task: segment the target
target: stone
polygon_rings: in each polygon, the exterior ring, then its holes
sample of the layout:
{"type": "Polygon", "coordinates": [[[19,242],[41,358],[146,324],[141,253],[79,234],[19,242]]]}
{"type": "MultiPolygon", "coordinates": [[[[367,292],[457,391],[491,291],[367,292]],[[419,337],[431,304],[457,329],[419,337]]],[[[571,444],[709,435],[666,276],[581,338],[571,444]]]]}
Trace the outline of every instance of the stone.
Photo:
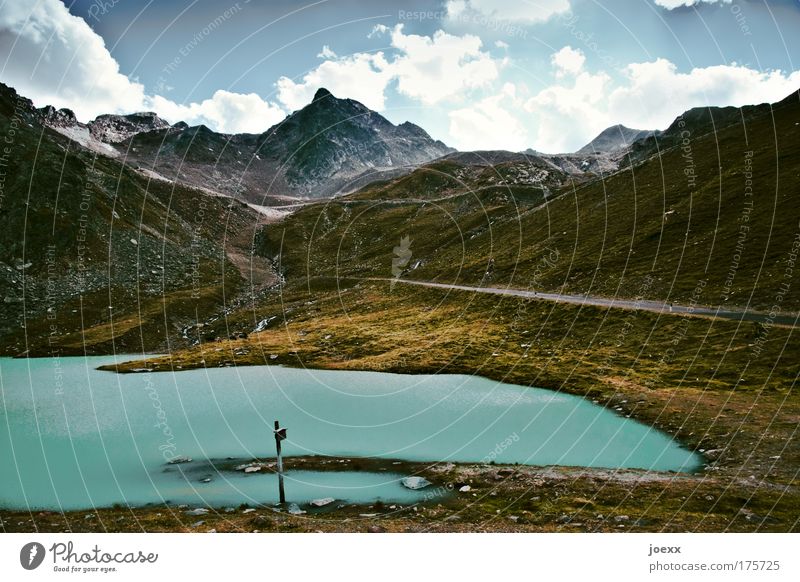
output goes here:
{"type": "Polygon", "coordinates": [[[422,477],[416,476],[404,477],[406,478],[401,479],[401,484],[408,489],[417,490],[432,485],[429,481],[422,477]]]}
{"type": "Polygon", "coordinates": [[[177,456],[168,461],[168,464],[172,464],[172,465],[192,462],[192,458],[191,458],[187,456],[177,456]]]}
{"type": "Polygon", "coordinates": [[[197,508],[184,512],[188,515],[193,516],[197,516],[204,515],[210,512],[209,511],[209,510],[205,508],[197,508]]]}
{"type": "Polygon", "coordinates": [[[315,499],[310,502],[310,505],[316,507],[323,507],[333,503],[336,499],[329,497],[323,498],[315,499]]]}
{"type": "Polygon", "coordinates": [[[461,492],[463,493],[471,491],[471,489],[470,485],[465,485],[459,488],[459,492],[461,492]]]}
{"type": "Polygon", "coordinates": [[[290,503],[287,510],[289,514],[294,515],[301,515],[306,514],[306,511],[302,510],[296,503],[290,503]]]}

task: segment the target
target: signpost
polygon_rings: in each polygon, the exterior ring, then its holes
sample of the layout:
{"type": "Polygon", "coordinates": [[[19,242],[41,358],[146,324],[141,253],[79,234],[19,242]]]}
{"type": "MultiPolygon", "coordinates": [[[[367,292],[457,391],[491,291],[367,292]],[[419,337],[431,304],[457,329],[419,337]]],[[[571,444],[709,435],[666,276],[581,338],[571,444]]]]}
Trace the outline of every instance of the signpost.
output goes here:
{"type": "Polygon", "coordinates": [[[278,420],[274,420],[274,432],[276,444],[277,456],[277,469],[279,484],[279,499],[281,504],[285,504],[285,496],[283,474],[283,468],[281,450],[281,441],[285,439],[287,432],[286,428],[280,428],[278,420]]]}

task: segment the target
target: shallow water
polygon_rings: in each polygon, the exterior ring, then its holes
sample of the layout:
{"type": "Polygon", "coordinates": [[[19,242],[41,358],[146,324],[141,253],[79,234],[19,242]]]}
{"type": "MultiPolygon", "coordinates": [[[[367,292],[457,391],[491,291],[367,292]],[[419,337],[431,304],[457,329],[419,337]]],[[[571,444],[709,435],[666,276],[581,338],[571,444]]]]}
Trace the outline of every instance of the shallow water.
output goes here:
{"type": "MultiPolygon", "coordinates": [[[[274,474],[213,473],[211,483],[201,483],[188,466],[164,464],[170,457],[186,455],[197,460],[274,456],[273,420],[278,418],[289,431],[282,448],[287,456],[314,455],[385,457],[415,461],[487,462],[689,471],[699,468],[701,459],[662,433],[579,398],[546,390],[508,385],[473,376],[453,375],[414,376],[365,372],[302,370],[267,366],[120,375],[94,369],[116,359],[109,357],[0,360],[0,465],[3,473],[0,506],[10,508],[85,508],[122,503],[138,505],[165,501],[214,505],[274,502],[277,494],[274,474]]],[[[323,496],[360,503],[378,499],[410,503],[425,494],[401,487],[398,476],[384,473],[293,471],[288,460],[287,499],[300,502],[323,496]]]]}

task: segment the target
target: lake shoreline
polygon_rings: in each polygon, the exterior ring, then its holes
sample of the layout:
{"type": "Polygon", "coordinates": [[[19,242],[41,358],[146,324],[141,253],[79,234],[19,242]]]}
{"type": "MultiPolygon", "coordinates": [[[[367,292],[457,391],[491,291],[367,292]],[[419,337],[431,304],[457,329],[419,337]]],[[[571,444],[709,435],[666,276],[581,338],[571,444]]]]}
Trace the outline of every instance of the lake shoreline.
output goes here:
{"type": "MultiPolygon", "coordinates": [[[[303,514],[295,515],[273,506],[206,507],[208,513],[189,513],[201,506],[154,505],[136,508],[121,506],[62,512],[42,510],[16,511],[0,509],[1,530],[7,532],[245,532],[543,532],[798,531],[798,525],[790,515],[800,498],[797,488],[765,490],[745,479],[727,488],[720,479],[694,475],[625,470],[441,463],[436,465],[404,463],[403,471],[430,479],[431,499],[410,505],[397,503],[334,504],[316,511],[303,504],[303,514]],[[733,510],[741,496],[758,494],[765,499],[753,502],[752,509],[733,510]]],[[[297,465],[298,460],[288,460],[289,468],[308,468],[318,461],[309,458],[306,465],[297,465]]],[[[327,459],[337,464],[339,459],[327,459]]]]}
{"type": "MultiPolygon", "coordinates": [[[[776,430],[782,426],[769,411],[780,410],[786,415],[793,410],[780,391],[740,392],[697,390],[689,386],[680,386],[684,399],[675,398],[677,387],[650,388],[617,378],[602,382],[566,371],[557,378],[551,374],[537,379],[537,387],[581,396],[612,411],[658,428],[709,460],[704,472],[676,479],[662,476],[650,481],[621,482],[608,470],[554,468],[541,475],[541,468],[515,467],[521,483],[498,482],[495,486],[496,496],[463,508],[457,497],[457,508],[426,508],[411,518],[400,516],[360,518],[369,506],[343,508],[320,523],[318,518],[267,515],[269,525],[255,525],[245,515],[204,520],[220,531],[368,531],[372,528],[405,531],[798,531],[797,509],[800,499],[792,467],[793,449],[785,447],[776,430]],[[543,516],[508,522],[496,518],[498,509],[503,515],[539,496],[531,493],[542,489],[559,492],[543,516]],[[615,522],[594,517],[584,518],[585,508],[573,504],[574,499],[590,500],[597,507],[597,497],[623,515],[639,513],[647,517],[641,523],[615,522]],[[740,425],[737,415],[726,412],[744,410],[751,422],[740,425]],[[551,471],[572,473],[574,479],[555,478],[551,471]],[[751,454],[754,441],[762,447],[759,458],[751,454]],[[767,460],[769,445],[781,461],[767,460]],[[730,439],[727,435],[738,432],[744,438],[730,439]],[[766,441],[762,435],[769,429],[773,433],[766,441]],[[761,406],[756,410],[751,403],[755,399],[761,406]],[[527,473],[539,471],[538,477],[527,473]]],[[[497,381],[525,386],[525,370],[482,359],[479,366],[465,366],[452,361],[440,366],[406,360],[401,366],[370,356],[352,361],[332,361],[302,350],[280,349],[274,341],[265,347],[242,340],[226,341],[160,358],[145,356],[142,360],[113,366],[113,372],[131,372],[127,367],[148,367],[151,362],[160,365],[152,371],[178,371],[202,368],[267,365],[328,370],[364,370],[416,375],[436,373],[475,374],[497,381]],[[261,347],[242,354],[242,346],[261,347]],[[272,352],[279,357],[266,360],[272,352]]],[[[202,527],[192,528],[183,516],[157,508],[104,510],[109,516],[103,524],[82,521],[87,512],[70,512],[55,522],[52,515],[0,510],[4,531],[64,531],[60,527],[68,522],[73,531],[204,531],[202,527]],[[109,523],[111,516],[125,521],[109,523]]],[[[481,479],[495,479],[492,472],[503,466],[490,467],[481,479]]],[[[467,464],[454,467],[457,473],[474,470],[467,464]]]]}

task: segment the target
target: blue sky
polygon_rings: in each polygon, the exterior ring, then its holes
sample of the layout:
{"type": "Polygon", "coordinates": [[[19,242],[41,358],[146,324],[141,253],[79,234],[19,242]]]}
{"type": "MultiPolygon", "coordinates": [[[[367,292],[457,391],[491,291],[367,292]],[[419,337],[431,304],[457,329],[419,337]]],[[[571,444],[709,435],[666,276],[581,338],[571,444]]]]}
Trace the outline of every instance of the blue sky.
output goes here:
{"type": "Polygon", "coordinates": [[[153,109],[171,121],[203,122],[221,131],[262,131],[305,103],[322,84],[338,96],[358,99],[397,123],[409,119],[460,150],[492,147],[520,150],[529,147],[548,152],[575,150],[608,125],[619,122],[638,128],[663,128],[686,108],[707,104],[731,105],[778,100],[800,87],[800,3],[791,1],[635,0],[534,0],[511,3],[498,0],[387,1],[191,0],[180,2],[117,0],[5,0],[0,6],[0,79],[42,104],[72,107],[84,121],[100,113],[153,109]]]}

